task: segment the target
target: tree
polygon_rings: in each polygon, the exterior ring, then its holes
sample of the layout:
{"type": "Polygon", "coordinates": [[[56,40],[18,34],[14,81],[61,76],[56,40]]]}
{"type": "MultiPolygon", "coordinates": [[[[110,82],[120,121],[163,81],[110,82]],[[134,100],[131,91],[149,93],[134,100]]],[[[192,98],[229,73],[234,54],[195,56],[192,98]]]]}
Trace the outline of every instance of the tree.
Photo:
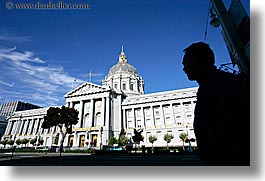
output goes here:
{"type": "Polygon", "coordinates": [[[124,146],[128,143],[129,139],[129,138],[126,137],[126,133],[124,129],[122,129],[119,135],[118,142],[118,143],[120,146],[124,146]]]}
{"type": "Polygon", "coordinates": [[[144,131],[142,130],[138,130],[138,132],[135,128],[134,131],[134,136],[132,136],[132,138],[134,142],[134,143],[139,144],[140,144],[140,141],[143,141],[143,136],[140,134],[144,131]]]}
{"type": "Polygon", "coordinates": [[[188,140],[188,137],[186,133],[181,133],[179,136],[180,140],[181,139],[183,143],[183,151],[184,149],[184,144],[186,140],[187,138],[188,140]]]}
{"type": "Polygon", "coordinates": [[[4,145],[4,149],[5,147],[8,142],[8,141],[9,140],[5,139],[1,141],[0,144],[4,145]]]}
{"type": "Polygon", "coordinates": [[[14,144],[14,140],[8,140],[7,144],[11,145],[10,146],[14,144]]]}
{"type": "Polygon", "coordinates": [[[22,144],[26,145],[29,141],[29,139],[25,138],[22,140],[22,144]]]}
{"type": "Polygon", "coordinates": [[[118,140],[113,136],[112,136],[109,141],[110,146],[111,145],[119,143],[118,142],[118,140]]]}
{"type": "Polygon", "coordinates": [[[174,137],[172,134],[168,134],[168,133],[164,135],[164,139],[167,143],[167,150],[168,148],[168,142],[169,144],[174,137]]]}
{"type": "Polygon", "coordinates": [[[148,138],[149,141],[152,145],[152,153],[153,151],[153,144],[156,140],[157,142],[157,137],[154,135],[150,135],[148,138]]]}
{"type": "Polygon", "coordinates": [[[15,141],[18,146],[21,144],[22,144],[22,140],[20,139],[18,139],[15,141]]]}
{"type": "Polygon", "coordinates": [[[57,107],[51,107],[47,110],[47,114],[48,115],[44,116],[44,120],[42,124],[42,128],[44,129],[48,129],[55,126],[56,128],[56,125],[59,129],[61,135],[60,148],[60,157],[63,150],[63,143],[65,138],[67,134],[71,134],[72,132],[72,125],[76,125],[78,122],[78,110],[77,112],[74,108],[70,108],[63,106],[61,108],[57,107]]]}
{"type": "Polygon", "coordinates": [[[58,145],[59,137],[59,133],[57,133],[53,140],[53,144],[58,145]]]}
{"type": "Polygon", "coordinates": [[[30,145],[31,143],[34,147],[35,142],[36,144],[37,139],[35,138],[34,138],[30,140],[30,145]]]}
{"type": "Polygon", "coordinates": [[[134,129],[134,136],[132,136],[133,142],[134,140],[135,145],[135,147],[137,143],[139,145],[142,140],[143,142],[143,136],[140,134],[144,131],[141,129],[142,130],[138,130],[134,129]]]}

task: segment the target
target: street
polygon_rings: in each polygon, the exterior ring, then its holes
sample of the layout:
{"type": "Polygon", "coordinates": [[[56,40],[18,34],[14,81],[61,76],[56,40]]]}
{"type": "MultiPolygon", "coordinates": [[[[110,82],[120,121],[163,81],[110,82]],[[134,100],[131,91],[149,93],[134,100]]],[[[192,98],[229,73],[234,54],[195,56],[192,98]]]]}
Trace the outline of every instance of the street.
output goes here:
{"type": "Polygon", "coordinates": [[[101,155],[79,154],[75,154],[63,153],[61,159],[60,158],[58,153],[50,153],[46,154],[42,153],[15,153],[11,161],[11,152],[10,154],[0,155],[0,165],[3,166],[198,166],[203,165],[196,154],[187,153],[183,154],[158,154],[150,155],[144,154],[118,154],[120,153],[101,155]]]}

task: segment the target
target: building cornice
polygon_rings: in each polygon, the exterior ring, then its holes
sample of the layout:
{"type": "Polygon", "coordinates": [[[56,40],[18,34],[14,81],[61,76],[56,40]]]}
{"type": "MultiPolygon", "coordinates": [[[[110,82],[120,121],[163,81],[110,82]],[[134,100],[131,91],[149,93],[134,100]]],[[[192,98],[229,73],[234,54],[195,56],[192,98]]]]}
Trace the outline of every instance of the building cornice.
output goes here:
{"type": "Polygon", "coordinates": [[[176,90],[163,92],[153,93],[136,96],[132,96],[127,98],[123,100],[122,106],[138,105],[150,103],[163,102],[167,101],[185,99],[192,98],[196,98],[197,96],[197,92],[198,88],[196,86],[195,88],[191,88],[176,90]]]}

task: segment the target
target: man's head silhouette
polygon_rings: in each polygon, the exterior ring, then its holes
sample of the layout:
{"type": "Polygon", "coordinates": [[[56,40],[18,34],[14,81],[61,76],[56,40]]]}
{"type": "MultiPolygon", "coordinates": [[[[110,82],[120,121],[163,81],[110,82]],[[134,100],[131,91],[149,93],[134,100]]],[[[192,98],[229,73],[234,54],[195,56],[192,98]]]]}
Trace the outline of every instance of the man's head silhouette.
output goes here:
{"type": "Polygon", "coordinates": [[[206,78],[209,73],[210,72],[215,68],[214,63],[215,65],[215,59],[214,54],[212,50],[209,46],[209,45],[202,42],[197,42],[199,43],[194,43],[185,49],[184,50],[185,55],[184,55],[182,64],[184,65],[183,70],[187,75],[189,80],[196,80],[198,83],[206,78]]]}

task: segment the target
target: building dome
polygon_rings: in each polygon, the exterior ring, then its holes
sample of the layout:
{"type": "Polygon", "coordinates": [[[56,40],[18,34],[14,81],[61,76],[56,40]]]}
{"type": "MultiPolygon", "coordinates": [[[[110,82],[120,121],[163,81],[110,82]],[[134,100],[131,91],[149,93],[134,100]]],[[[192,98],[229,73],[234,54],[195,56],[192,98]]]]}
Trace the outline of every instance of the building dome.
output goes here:
{"type": "Polygon", "coordinates": [[[117,92],[122,92],[126,94],[127,95],[137,95],[144,94],[144,83],[142,79],[138,74],[136,68],[132,65],[128,63],[127,59],[122,46],[122,50],[119,56],[119,60],[116,64],[111,67],[108,73],[108,74],[103,81],[103,85],[109,86],[112,88],[117,92]]]}
{"type": "Polygon", "coordinates": [[[119,62],[111,67],[109,71],[108,76],[111,75],[119,73],[123,73],[138,74],[136,68],[132,65],[128,63],[126,56],[124,52],[123,48],[122,46],[122,51],[119,57],[119,62]]]}
{"type": "Polygon", "coordinates": [[[113,74],[121,72],[126,72],[134,74],[137,74],[137,72],[135,68],[135,67],[130,64],[126,62],[120,62],[116,64],[111,67],[108,74],[111,75],[109,74],[113,74]]]}

